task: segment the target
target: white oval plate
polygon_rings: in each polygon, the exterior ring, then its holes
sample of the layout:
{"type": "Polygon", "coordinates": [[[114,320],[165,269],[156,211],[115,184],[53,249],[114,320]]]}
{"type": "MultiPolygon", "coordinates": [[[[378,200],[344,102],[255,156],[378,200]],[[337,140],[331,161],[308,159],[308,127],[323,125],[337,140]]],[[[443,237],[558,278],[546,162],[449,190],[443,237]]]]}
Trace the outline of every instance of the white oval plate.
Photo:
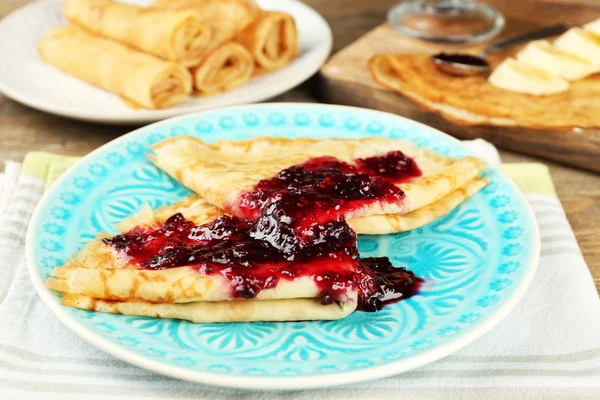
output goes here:
{"type": "MultiPolygon", "coordinates": [[[[109,124],[143,124],[191,112],[226,106],[258,102],[274,97],[300,84],[318,71],[328,57],[332,47],[332,34],[327,22],[317,12],[300,2],[291,0],[256,0],[263,9],[284,11],[294,16],[299,32],[299,54],[291,64],[277,71],[253,78],[244,86],[213,97],[190,97],[182,104],[163,110],[138,110],[127,107],[118,96],[81,81],[43,62],[37,52],[37,45],[42,35],[50,29],[67,23],[61,12],[63,0],[42,0],[23,7],[0,21],[0,92],[21,103],[40,110],[70,118],[109,124]]],[[[144,6],[150,1],[130,0],[126,2],[144,6]]]]}

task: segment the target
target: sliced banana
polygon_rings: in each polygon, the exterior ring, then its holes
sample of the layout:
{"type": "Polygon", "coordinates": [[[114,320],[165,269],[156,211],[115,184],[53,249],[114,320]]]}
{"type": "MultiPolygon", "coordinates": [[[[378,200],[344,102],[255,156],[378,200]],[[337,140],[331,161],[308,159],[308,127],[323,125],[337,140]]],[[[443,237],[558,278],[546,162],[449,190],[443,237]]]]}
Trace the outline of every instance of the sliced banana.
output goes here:
{"type": "Polygon", "coordinates": [[[520,52],[516,56],[517,60],[527,63],[547,72],[564,78],[570,81],[578,80],[600,71],[600,66],[597,66],[590,62],[563,51],[554,46],[545,40],[541,40],[531,42],[520,52]]]}
{"type": "Polygon", "coordinates": [[[572,28],[559,37],[554,43],[556,47],[565,52],[586,60],[596,65],[600,66],[600,39],[594,35],[580,28],[572,28]]]}
{"type": "Polygon", "coordinates": [[[568,90],[569,84],[565,79],[547,72],[532,65],[526,62],[518,61],[513,58],[508,58],[497,67],[492,73],[489,78],[489,82],[495,86],[506,90],[535,95],[546,95],[558,93],[568,90]]]}
{"type": "Polygon", "coordinates": [[[600,19],[591,22],[583,26],[584,31],[593,35],[596,39],[600,38],[600,19]]]}

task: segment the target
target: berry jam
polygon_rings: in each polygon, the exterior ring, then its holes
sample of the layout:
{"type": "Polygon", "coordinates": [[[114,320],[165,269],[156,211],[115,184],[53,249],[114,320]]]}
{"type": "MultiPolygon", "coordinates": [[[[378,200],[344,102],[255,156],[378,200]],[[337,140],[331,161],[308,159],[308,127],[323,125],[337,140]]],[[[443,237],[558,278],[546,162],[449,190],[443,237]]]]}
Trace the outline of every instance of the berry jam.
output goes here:
{"type": "Polygon", "coordinates": [[[390,151],[386,155],[355,160],[360,171],[367,174],[377,176],[384,178],[388,181],[395,183],[405,182],[422,174],[413,158],[408,157],[400,151],[390,151]]]}
{"type": "Polygon", "coordinates": [[[208,275],[220,273],[232,283],[234,297],[253,299],[261,290],[275,287],[281,278],[290,280],[303,276],[310,276],[319,287],[324,302],[337,300],[354,287],[358,253],[356,246],[356,236],[343,219],[312,225],[309,233],[313,240],[293,243],[283,251],[263,238],[254,238],[252,234],[253,222],[223,215],[209,224],[197,226],[178,213],[169,218],[159,229],[140,227],[103,241],[119,251],[121,258],[144,269],[158,270],[189,265],[196,266],[201,273],[208,275]]]}
{"type": "Polygon", "coordinates": [[[233,216],[221,216],[211,223],[198,226],[187,220],[180,214],[173,215],[158,229],[140,226],[112,238],[103,240],[118,251],[121,258],[144,269],[157,270],[182,266],[194,266],[205,275],[221,274],[231,283],[234,297],[252,299],[262,290],[276,287],[281,279],[291,280],[307,275],[320,289],[321,303],[327,304],[344,299],[349,290],[359,290],[358,310],[377,311],[387,304],[412,296],[420,287],[420,280],[411,272],[403,268],[394,268],[386,257],[360,259],[356,242],[356,235],[343,218],[355,210],[375,202],[402,202],[405,194],[392,182],[421,174],[414,161],[399,152],[390,152],[383,156],[357,160],[354,166],[331,157],[319,157],[281,171],[276,177],[259,182],[254,191],[245,193],[238,206],[246,220],[233,216]]]}
{"type": "Polygon", "coordinates": [[[402,267],[394,267],[387,257],[375,257],[373,258],[362,258],[360,261],[362,270],[357,275],[357,282],[359,289],[359,299],[357,309],[363,311],[375,311],[379,310],[384,306],[410,297],[417,293],[423,280],[416,277],[414,273],[402,267]]]}
{"type": "Polygon", "coordinates": [[[258,217],[265,204],[278,200],[281,195],[287,198],[283,201],[290,209],[285,212],[301,215],[302,221],[306,219],[323,221],[340,216],[347,216],[360,209],[375,203],[386,203],[401,204],[405,193],[394,184],[422,175],[414,160],[399,151],[393,151],[384,155],[356,160],[353,165],[329,156],[314,158],[300,165],[290,167],[282,171],[273,178],[260,181],[253,191],[246,192],[241,195],[238,203],[233,206],[233,213],[244,218],[253,219],[258,217]],[[293,201],[288,198],[293,195],[293,201]]]}

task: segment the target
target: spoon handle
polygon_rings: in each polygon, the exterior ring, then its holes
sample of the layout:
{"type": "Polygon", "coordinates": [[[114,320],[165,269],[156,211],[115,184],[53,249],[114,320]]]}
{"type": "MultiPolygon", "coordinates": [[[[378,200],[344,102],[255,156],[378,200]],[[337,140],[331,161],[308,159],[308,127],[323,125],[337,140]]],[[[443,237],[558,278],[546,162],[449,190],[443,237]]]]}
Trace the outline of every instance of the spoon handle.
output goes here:
{"type": "Polygon", "coordinates": [[[533,40],[540,39],[560,34],[566,31],[570,27],[566,24],[558,24],[515,37],[493,44],[486,48],[482,55],[484,57],[491,53],[495,53],[510,47],[533,40]]]}

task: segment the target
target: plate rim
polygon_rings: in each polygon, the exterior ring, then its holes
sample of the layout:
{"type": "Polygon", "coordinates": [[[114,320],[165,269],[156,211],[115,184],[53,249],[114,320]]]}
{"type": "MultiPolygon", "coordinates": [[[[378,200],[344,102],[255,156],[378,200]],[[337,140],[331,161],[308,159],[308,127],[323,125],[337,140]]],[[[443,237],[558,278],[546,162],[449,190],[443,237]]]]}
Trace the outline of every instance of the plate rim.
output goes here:
{"type": "Polygon", "coordinates": [[[214,373],[195,371],[180,367],[162,363],[137,354],[91,331],[71,316],[52,293],[45,286],[34,262],[34,229],[42,211],[54,192],[58,191],[60,184],[74,174],[78,167],[108,146],[125,140],[142,130],[153,129],[160,125],[167,125],[181,119],[200,117],[204,114],[214,112],[233,111],[246,108],[291,107],[315,107],[352,110],[385,115],[425,127],[445,136],[452,141],[460,143],[459,140],[433,127],[406,117],[387,112],[358,107],[315,103],[264,103],[234,106],[195,112],[164,120],[136,129],[106,143],[81,158],[49,188],[37,204],[28,226],[26,238],[26,257],[28,273],[35,289],[42,300],[62,323],[78,336],[99,349],[119,359],[144,369],[174,378],[219,387],[259,390],[291,390],[320,388],[360,382],[393,376],[422,366],[438,360],[449,355],[471,343],[502,321],[514,308],[522,298],[532,281],[538,266],[540,257],[540,235],[535,216],[529,203],[517,186],[506,174],[496,167],[489,167],[504,177],[514,189],[525,205],[532,225],[532,258],[528,260],[526,272],[517,287],[504,303],[488,320],[462,335],[440,346],[408,358],[377,366],[339,373],[293,377],[226,376],[214,373]]]}
{"type": "MultiPolygon", "coordinates": [[[[240,105],[257,103],[280,95],[300,85],[317,73],[327,60],[333,49],[333,35],[330,25],[324,17],[311,7],[302,2],[294,0],[276,0],[282,4],[288,3],[301,8],[310,13],[314,19],[326,30],[326,34],[322,39],[325,45],[320,52],[312,50],[306,54],[314,54],[319,57],[315,61],[302,64],[298,74],[291,74],[289,78],[277,80],[273,83],[269,82],[269,87],[276,89],[248,98],[233,99],[226,105],[207,106],[203,108],[179,110],[175,108],[170,108],[154,110],[145,110],[143,115],[133,113],[112,117],[96,112],[84,110],[75,110],[71,107],[37,99],[34,95],[13,88],[7,84],[5,79],[0,78],[0,93],[21,104],[43,112],[75,120],[114,125],[131,125],[152,123],[196,112],[206,111],[240,105]]],[[[61,6],[64,0],[37,0],[13,11],[0,20],[0,30],[7,23],[6,21],[20,13],[27,12],[31,9],[44,6],[46,7],[61,6]]]]}

